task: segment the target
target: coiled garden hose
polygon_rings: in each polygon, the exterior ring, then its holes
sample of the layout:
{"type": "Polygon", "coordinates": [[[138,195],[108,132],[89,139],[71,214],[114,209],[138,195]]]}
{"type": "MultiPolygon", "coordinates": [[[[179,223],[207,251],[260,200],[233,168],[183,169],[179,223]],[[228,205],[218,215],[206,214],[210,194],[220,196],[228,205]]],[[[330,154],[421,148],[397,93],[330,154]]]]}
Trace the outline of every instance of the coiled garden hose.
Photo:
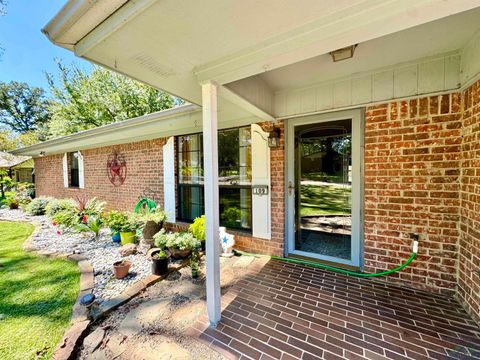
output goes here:
{"type": "Polygon", "coordinates": [[[137,213],[141,210],[143,205],[147,205],[145,206],[147,207],[149,212],[150,212],[156,209],[157,206],[155,201],[151,199],[147,198],[142,198],[136,205],[134,209],[134,212],[137,213]]]}
{"type": "MultiPolygon", "coordinates": [[[[310,266],[327,270],[338,272],[344,274],[360,277],[374,277],[385,276],[397,272],[401,270],[410,264],[415,258],[417,254],[418,250],[418,241],[414,239],[412,252],[408,260],[399,266],[393,269],[381,272],[375,273],[365,273],[347,270],[333,266],[326,265],[310,261],[276,256],[271,256],[271,259],[273,259],[291,263],[310,266]]],[[[248,256],[258,256],[258,254],[253,254],[237,250],[233,250],[237,253],[248,256]]]]}

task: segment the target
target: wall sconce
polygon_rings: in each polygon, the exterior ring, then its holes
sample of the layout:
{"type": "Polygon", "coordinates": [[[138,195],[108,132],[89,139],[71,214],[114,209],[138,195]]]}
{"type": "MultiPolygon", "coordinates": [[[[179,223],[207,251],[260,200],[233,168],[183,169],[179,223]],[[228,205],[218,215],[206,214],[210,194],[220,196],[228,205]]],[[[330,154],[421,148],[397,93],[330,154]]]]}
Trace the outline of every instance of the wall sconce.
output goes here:
{"type": "Polygon", "coordinates": [[[45,151],[41,151],[39,154],[40,157],[44,157],[46,155],[45,151]]]}
{"type": "Polygon", "coordinates": [[[268,140],[268,146],[271,148],[275,148],[280,146],[280,129],[274,126],[272,131],[269,133],[268,140]]]}
{"type": "Polygon", "coordinates": [[[336,62],[348,59],[353,57],[355,49],[359,45],[357,44],[350,46],[335,50],[336,51],[329,52],[332,57],[333,62],[336,62]]]}

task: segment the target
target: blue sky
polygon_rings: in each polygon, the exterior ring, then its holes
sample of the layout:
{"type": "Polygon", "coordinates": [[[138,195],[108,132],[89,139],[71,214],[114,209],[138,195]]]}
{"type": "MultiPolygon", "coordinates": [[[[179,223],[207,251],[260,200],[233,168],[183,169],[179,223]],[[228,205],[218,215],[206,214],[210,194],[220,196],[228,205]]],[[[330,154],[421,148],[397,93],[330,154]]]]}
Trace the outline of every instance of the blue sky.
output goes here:
{"type": "Polygon", "coordinates": [[[36,86],[40,86],[48,90],[47,82],[44,74],[45,70],[54,74],[58,73],[55,58],[61,59],[64,64],[68,66],[74,63],[85,69],[90,69],[90,64],[86,61],[76,57],[70,52],[52,44],[40,30],[55,14],[67,0],[7,0],[7,14],[0,17],[0,46],[5,49],[0,59],[0,81],[8,82],[14,80],[24,82],[36,86]]]}

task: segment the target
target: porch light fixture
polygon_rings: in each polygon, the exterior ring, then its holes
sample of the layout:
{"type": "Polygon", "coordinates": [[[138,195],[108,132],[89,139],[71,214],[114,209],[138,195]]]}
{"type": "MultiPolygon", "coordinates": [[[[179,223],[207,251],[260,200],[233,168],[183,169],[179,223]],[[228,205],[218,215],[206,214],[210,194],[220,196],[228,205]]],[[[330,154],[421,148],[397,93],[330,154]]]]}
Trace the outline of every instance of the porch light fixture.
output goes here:
{"type": "Polygon", "coordinates": [[[333,62],[336,62],[348,59],[353,57],[355,49],[359,45],[357,44],[350,46],[335,50],[336,51],[329,52],[332,57],[333,62]]]}
{"type": "Polygon", "coordinates": [[[268,146],[271,148],[275,148],[279,146],[280,144],[280,129],[274,126],[272,131],[269,133],[268,140],[268,146]]]}
{"type": "Polygon", "coordinates": [[[41,151],[39,154],[40,157],[44,157],[46,155],[45,151],[41,151]]]}

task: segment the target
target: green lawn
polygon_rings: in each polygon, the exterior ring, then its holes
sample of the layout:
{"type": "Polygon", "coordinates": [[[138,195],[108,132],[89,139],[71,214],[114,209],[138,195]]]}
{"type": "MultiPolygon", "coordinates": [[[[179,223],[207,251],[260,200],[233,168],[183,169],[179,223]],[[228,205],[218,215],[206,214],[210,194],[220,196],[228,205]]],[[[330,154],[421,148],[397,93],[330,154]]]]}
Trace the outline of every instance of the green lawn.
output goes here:
{"type": "Polygon", "coordinates": [[[351,200],[351,189],[337,186],[323,185],[301,185],[301,206],[300,215],[303,216],[326,215],[331,214],[350,214],[351,200]]]}
{"type": "Polygon", "coordinates": [[[71,317],[72,309],[79,291],[79,272],[76,264],[66,260],[57,260],[38,257],[31,253],[27,253],[22,250],[23,243],[33,231],[33,226],[27,224],[6,222],[0,222],[0,359],[5,360],[16,359],[48,359],[59,342],[68,326],[71,317]]]}

